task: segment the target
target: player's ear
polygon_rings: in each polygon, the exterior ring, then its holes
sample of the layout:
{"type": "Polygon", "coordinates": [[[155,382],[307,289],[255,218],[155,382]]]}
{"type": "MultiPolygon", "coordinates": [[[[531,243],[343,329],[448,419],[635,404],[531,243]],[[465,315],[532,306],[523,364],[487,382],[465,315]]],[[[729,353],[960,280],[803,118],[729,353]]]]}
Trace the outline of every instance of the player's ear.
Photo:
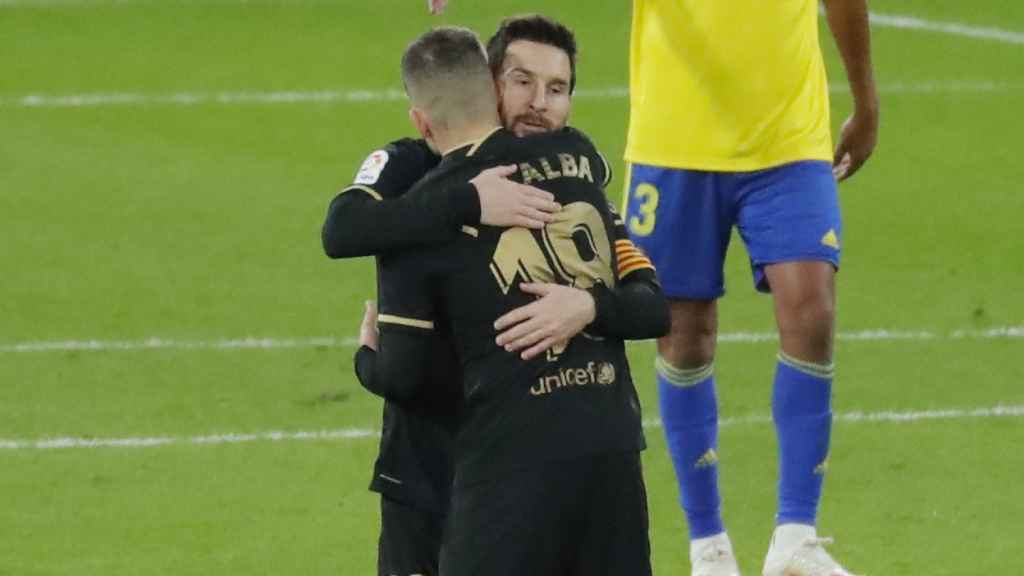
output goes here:
{"type": "Polygon", "coordinates": [[[409,117],[411,122],[423,138],[428,141],[432,141],[433,136],[429,120],[424,112],[417,108],[413,107],[409,109],[409,117]]]}

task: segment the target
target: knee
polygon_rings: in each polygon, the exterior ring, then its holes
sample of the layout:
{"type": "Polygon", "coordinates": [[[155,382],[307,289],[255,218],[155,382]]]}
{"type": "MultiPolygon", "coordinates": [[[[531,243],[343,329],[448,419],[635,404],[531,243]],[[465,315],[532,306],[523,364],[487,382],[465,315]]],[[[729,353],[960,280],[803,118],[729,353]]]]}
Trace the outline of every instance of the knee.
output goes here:
{"type": "Polygon", "coordinates": [[[788,315],[788,322],[794,330],[811,334],[817,334],[826,331],[830,332],[834,323],[835,311],[835,305],[833,300],[829,298],[816,298],[814,299],[806,299],[793,308],[788,315]]]}
{"type": "Polygon", "coordinates": [[[659,340],[659,354],[674,367],[682,369],[690,369],[705,366],[713,361],[717,334],[717,317],[713,308],[709,306],[696,306],[691,303],[685,306],[672,305],[672,325],[669,334],[659,340]]]}
{"type": "Polygon", "coordinates": [[[823,338],[830,338],[835,315],[834,271],[830,264],[825,262],[795,262],[770,266],[766,268],[772,289],[780,335],[784,338],[788,336],[799,339],[819,340],[823,338]]]}
{"type": "Polygon", "coordinates": [[[804,300],[800,304],[789,309],[779,311],[778,324],[782,349],[788,354],[801,360],[816,362],[825,362],[830,361],[832,354],[835,312],[834,300],[822,298],[804,300]]]}

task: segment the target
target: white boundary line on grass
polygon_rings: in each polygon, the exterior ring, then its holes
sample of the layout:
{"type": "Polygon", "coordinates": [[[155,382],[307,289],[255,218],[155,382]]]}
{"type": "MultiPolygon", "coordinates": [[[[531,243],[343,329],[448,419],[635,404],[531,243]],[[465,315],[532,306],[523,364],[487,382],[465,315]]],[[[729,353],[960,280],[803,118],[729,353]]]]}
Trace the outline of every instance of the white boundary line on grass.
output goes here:
{"type": "MultiPolygon", "coordinates": [[[[187,107],[217,105],[224,106],[247,105],[318,104],[349,104],[398,102],[407,99],[403,91],[393,89],[380,89],[261,91],[187,92],[156,94],[133,92],[85,93],[60,95],[50,94],[31,94],[19,96],[0,96],[0,106],[29,109],[66,109],[113,107],[180,106],[187,107]]],[[[930,81],[911,83],[894,83],[879,85],[879,91],[884,94],[899,94],[992,93],[1018,91],[1023,87],[1003,82],[980,80],[955,80],[951,81],[930,81]]],[[[602,88],[577,90],[574,98],[597,100],[628,98],[628,88],[622,85],[602,88]]],[[[848,86],[841,84],[830,85],[830,91],[836,93],[849,93],[848,86]]]]}
{"type": "MultiPolygon", "coordinates": [[[[16,439],[0,439],[0,450],[40,450],[106,448],[147,448],[176,445],[202,446],[262,442],[329,441],[353,440],[380,437],[380,431],[372,429],[348,428],[333,430],[287,432],[281,431],[193,436],[188,437],[176,436],[143,437],[135,438],[98,438],[64,437],[32,440],[16,439]]],[[[902,423],[939,420],[956,420],[1024,417],[1024,405],[997,405],[987,408],[914,411],[848,412],[835,414],[834,420],[841,423],[902,423]]],[[[771,422],[770,416],[748,416],[735,418],[725,418],[720,421],[721,427],[767,424],[771,422]]],[[[644,421],[644,428],[652,429],[661,428],[661,421],[655,420],[644,421]]]]}
{"type": "MultiPolygon", "coordinates": [[[[169,338],[153,337],[147,339],[130,341],[100,340],[34,341],[0,345],[0,353],[94,352],[138,351],[153,350],[256,350],[334,348],[355,348],[358,344],[358,339],[353,337],[345,338],[320,337],[312,338],[293,338],[251,337],[232,339],[204,340],[181,340],[169,338]]],[[[1007,326],[982,330],[960,329],[945,333],[923,330],[908,331],[879,329],[837,333],[838,341],[923,341],[977,339],[984,340],[1024,338],[1024,326],[1007,326]]],[[[774,332],[732,332],[719,335],[718,341],[725,343],[755,343],[776,341],[777,337],[774,332]]]]}
{"type": "Polygon", "coordinates": [[[873,12],[869,14],[871,26],[934,32],[955,36],[987,40],[1011,44],[1024,44],[1024,32],[1020,32],[992,27],[983,27],[973,26],[960,22],[944,22],[927,20],[910,15],[881,14],[873,12]]]}
{"type": "Polygon", "coordinates": [[[76,340],[24,342],[0,346],[0,353],[57,352],[86,351],[90,352],[109,351],[174,350],[263,350],[286,349],[331,348],[352,348],[358,344],[358,338],[334,338],[328,337],[306,338],[262,338],[250,337],[234,339],[202,340],[182,340],[170,338],[152,337],[147,339],[131,341],[115,340],[76,340]]]}
{"type": "Polygon", "coordinates": [[[289,441],[319,441],[348,440],[380,437],[380,430],[351,428],[334,430],[289,432],[275,431],[252,433],[235,433],[203,436],[181,437],[168,436],[133,438],[84,438],[66,437],[37,440],[8,440],[0,439],[0,449],[16,450],[33,449],[38,450],[80,448],[144,448],[174,445],[212,445],[248,443],[262,441],[274,442],[289,441]]]}

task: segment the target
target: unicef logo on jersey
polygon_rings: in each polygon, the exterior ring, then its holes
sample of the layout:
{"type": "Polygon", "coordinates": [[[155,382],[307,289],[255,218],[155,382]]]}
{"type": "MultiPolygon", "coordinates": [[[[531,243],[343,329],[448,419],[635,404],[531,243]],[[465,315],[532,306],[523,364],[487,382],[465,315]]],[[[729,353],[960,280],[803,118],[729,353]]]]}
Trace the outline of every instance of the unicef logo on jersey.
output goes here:
{"type": "Polygon", "coordinates": [[[531,395],[538,396],[546,395],[558,390],[597,385],[606,386],[613,384],[616,379],[616,372],[615,367],[612,363],[606,362],[597,363],[593,362],[588,362],[585,367],[563,367],[554,374],[538,377],[537,382],[530,390],[531,395]]]}

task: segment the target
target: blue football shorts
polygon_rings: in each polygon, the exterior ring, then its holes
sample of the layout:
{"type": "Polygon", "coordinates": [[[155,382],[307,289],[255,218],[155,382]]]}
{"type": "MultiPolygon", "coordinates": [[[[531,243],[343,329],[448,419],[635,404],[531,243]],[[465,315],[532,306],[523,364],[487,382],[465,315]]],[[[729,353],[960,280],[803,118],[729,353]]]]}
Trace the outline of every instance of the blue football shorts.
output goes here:
{"type": "Polygon", "coordinates": [[[749,256],[755,288],[763,292],[770,291],[763,268],[772,263],[799,261],[826,261],[839,268],[841,225],[837,186],[827,161],[801,161],[772,168],[749,172],[714,172],[667,168],[638,164],[631,165],[623,213],[631,239],[652,259],[666,295],[673,298],[713,300],[725,294],[724,262],[734,225],[744,242],[749,256]]]}

